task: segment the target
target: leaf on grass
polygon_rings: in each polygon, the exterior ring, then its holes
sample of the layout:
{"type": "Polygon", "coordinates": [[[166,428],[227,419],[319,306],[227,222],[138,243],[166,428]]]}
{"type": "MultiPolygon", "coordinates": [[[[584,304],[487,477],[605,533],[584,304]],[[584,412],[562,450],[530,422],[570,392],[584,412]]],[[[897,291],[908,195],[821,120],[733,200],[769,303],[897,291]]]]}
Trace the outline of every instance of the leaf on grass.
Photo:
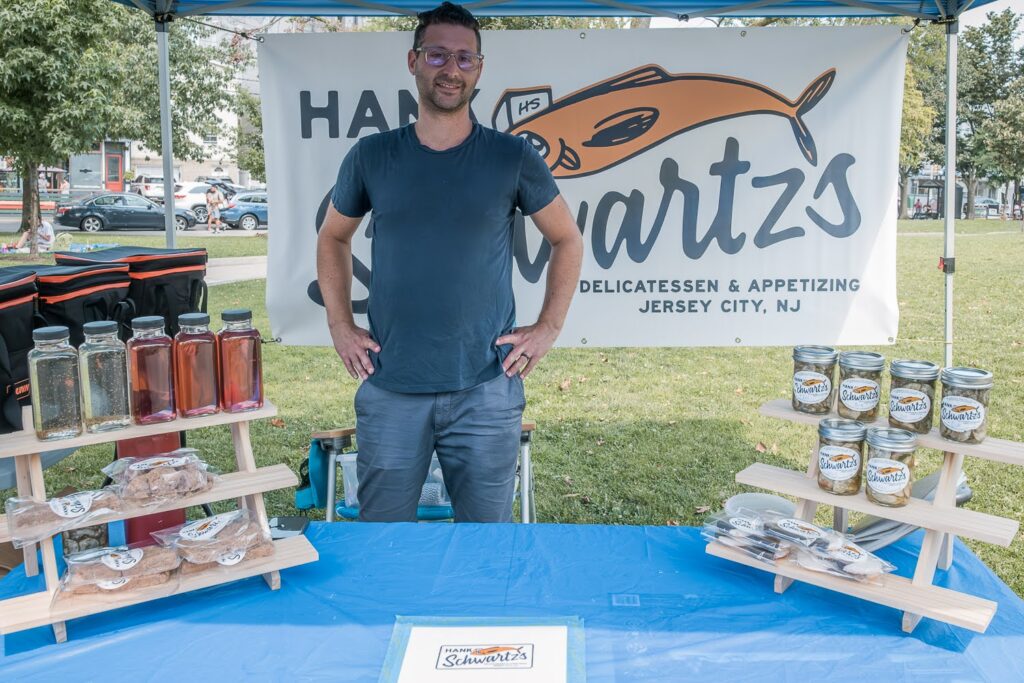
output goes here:
{"type": "Polygon", "coordinates": [[[569,486],[573,486],[573,481],[571,477],[567,475],[566,475],[564,476],[563,477],[563,481],[565,485],[569,486]]]}
{"type": "Polygon", "coordinates": [[[574,492],[575,493],[571,493],[563,494],[563,498],[568,498],[577,497],[581,495],[581,494],[574,492]]]}
{"type": "Polygon", "coordinates": [[[734,392],[737,395],[741,395],[745,392],[744,391],[743,387],[737,387],[734,392]]]}
{"type": "Polygon", "coordinates": [[[580,383],[584,383],[588,381],[588,378],[585,376],[581,376],[578,378],[578,382],[580,383]]]}
{"type": "Polygon", "coordinates": [[[284,428],[285,424],[284,420],[280,418],[272,418],[270,421],[271,426],[278,428],[284,428]]]}
{"type": "Polygon", "coordinates": [[[779,450],[778,444],[776,443],[772,443],[770,450],[771,454],[778,454],[779,450]]]}
{"type": "Polygon", "coordinates": [[[571,382],[572,382],[571,378],[565,378],[559,385],[559,391],[567,391],[571,386],[571,382]]]}
{"type": "Polygon", "coordinates": [[[764,453],[767,451],[767,447],[762,442],[758,442],[755,446],[755,450],[760,453],[764,453]]]}
{"type": "Polygon", "coordinates": [[[695,508],[695,513],[698,514],[705,514],[709,512],[711,507],[707,506],[699,506],[695,508]]]}
{"type": "Polygon", "coordinates": [[[675,527],[680,526],[680,524],[677,520],[669,519],[666,523],[667,526],[671,526],[675,527]]]}
{"type": "Polygon", "coordinates": [[[669,426],[673,426],[677,424],[677,421],[675,420],[670,420],[668,423],[669,426]]]}
{"type": "Polygon", "coordinates": [[[596,444],[598,446],[603,446],[605,443],[605,441],[606,440],[598,438],[600,439],[597,439],[596,444]]]}
{"type": "Polygon", "coordinates": [[[583,495],[580,499],[581,503],[586,504],[590,504],[591,500],[589,496],[583,495]]]}
{"type": "Polygon", "coordinates": [[[586,453],[588,455],[594,455],[594,451],[592,450],[587,450],[586,453]]]}

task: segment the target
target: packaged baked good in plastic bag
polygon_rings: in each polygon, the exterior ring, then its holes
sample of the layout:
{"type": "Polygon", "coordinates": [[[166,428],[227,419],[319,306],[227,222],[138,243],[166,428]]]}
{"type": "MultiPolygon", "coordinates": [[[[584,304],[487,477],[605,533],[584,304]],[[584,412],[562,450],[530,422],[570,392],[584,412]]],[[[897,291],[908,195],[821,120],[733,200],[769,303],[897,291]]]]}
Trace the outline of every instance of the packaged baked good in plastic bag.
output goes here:
{"type": "Polygon", "coordinates": [[[701,532],[705,540],[718,542],[740,550],[754,558],[770,562],[787,556],[790,551],[788,544],[766,534],[764,521],[758,513],[742,509],[733,513],[727,512],[718,512],[708,517],[701,532]]]}
{"type": "Polygon", "coordinates": [[[68,529],[87,526],[94,520],[119,512],[123,508],[117,487],[113,486],[98,490],[85,491],[43,501],[31,498],[13,497],[6,501],[7,522],[14,547],[20,548],[28,544],[36,543],[68,529]]]}
{"type": "Polygon", "coordinates": [[[153,545],[132,544],[128,546],[97,548],[66,556],[67,570],[60,583],[60,591],[66,594],[87,594],[134,590],[167,584],[177,579],[177,569],[181,561],[174,549],[153,545]]]}
{"type": "Polygon", "coordinates": [[[893,572],[896,567],[845,538],[843,543],[837,548],[827,548],[819,546],[813,546],[809,548],[797,548],[795,561],[804,568],[858,581],[867,581],[876,580],[884,574],[893,572]]]}
{"type": "Polygon", "coordinates": [[[775,513],[763,513],[764,533],[769,536],[789,543],[798,548],[814,548],[835,549],[841,547],[846,540],[843,535],[833,530],[821,527],[811,522],[775,513]]]}
{"type": "Polygon", "coordinates": [[[213,486],[217,478],[206,463],[200,459],[195,449],[183,448],[169,453],[145,458],[120,458],[104,468],[103,472],[120,485],[122,498],[130,504],[142,506],[162,504],[173,500],[205,491],[213,486]]]}
{"type": "Polygon", "coordinates": [[[271,542],[269,532],[254,513],[247,509],[243,509],[217,515],[152,533],[153,537],[163,546],[174,548],[182,559],[194,564],[218,563],[224,565],[241,561],[244,557],[236,557],[262,544],[271,542]]]}
{"type": "Polygon", "coordinates": [[[229,552],[218,556],[215,561],[203,563],[196,563],[189,561],[183,561],[180,568],[182,576],[208,571],[213,571],[226,567],[230,568],[242,563],[271,556],[276,551],[273,542],[267,539],[245,550],[229,552]]]}

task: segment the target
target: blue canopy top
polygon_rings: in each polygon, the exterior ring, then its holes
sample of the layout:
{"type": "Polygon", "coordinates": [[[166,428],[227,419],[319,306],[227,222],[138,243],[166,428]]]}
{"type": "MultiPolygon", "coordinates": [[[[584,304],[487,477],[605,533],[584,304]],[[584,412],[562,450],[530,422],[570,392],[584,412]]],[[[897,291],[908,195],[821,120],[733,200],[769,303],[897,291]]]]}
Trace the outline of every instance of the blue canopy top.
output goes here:
{"type": "MultiPolygon", "coordinates": [[[[463,5],[478,16],[542,15],[557,16],[656,16],[684,20],[712,16],[800,16],[809,17],[838,16],[903,16],[933,21],[951,20],[969,8],[987,4],[995,0],[628,0],[471,0],[463,5]]],[[[441,0],[253,0],[114,0],[119,3],[138,8],[153,16],[240,15],[358,16],[412,15],[436,6],[441,0]]]]}

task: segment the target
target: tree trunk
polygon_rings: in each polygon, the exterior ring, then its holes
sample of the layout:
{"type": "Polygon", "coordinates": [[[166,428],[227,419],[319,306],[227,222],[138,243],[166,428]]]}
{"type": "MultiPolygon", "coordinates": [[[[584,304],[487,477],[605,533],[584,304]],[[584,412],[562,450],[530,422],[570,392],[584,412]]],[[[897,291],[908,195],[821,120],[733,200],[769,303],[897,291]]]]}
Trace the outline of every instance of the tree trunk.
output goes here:
{"type": "Polygon", "coordinates": [[[975,174],[972,172],[968,174],[964,174],[964,179],[967,191],[965,218],[974,220],[975,216],[974,204],[977,191],[977,179],[975,174]]]}
{"type": "Polygon", "coordinates": [[[40,223],[40,216],[38,175],[39,163],[28,161],[22,164],[23,176],[23,194],[21,232],[28,231],[28,245],[32,256],[38,255],[37,235],[37,227],[40,223]]]}
{"type": "Polygon", "coordinates": [[[903,219],[909,218],[909,208],[908,204],[910,180],[910,176],[909,172],[905,173],[901,168],[899,171],[899,205],[898,218],[903,219]]]}

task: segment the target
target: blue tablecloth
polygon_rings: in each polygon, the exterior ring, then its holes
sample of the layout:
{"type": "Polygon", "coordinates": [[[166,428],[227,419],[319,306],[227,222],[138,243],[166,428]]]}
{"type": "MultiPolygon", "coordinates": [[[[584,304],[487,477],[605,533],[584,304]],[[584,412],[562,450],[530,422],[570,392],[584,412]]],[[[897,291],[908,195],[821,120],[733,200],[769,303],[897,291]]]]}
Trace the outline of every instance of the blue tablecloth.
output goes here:
{"type": "MultiPolygon", "coordinates": [[[[5,636],[0,681],[41,680],[252,681],[376,681],[391,635],[395,616],[581,616],[584,622],[588,681],[622,681],[736,681],[816,683],[820,681],[986,681],[1024,681],[1024,603],[962,545],[956,545],[954,569],[938,573],[938,583],[998,601],[999,610],[984,636],[926,619],[911,636],[901,633],[899,612],[799,583],[780,596],[773,593],[770,575],[705,555],[697,530],[691,528],[537,525],[369,524],[312,524],[307,535],[320,552],[320,562],[282,572],[282,589],[271,593],[259,577],[68,623],[69,643],[55,645],[49,628],[5,636]]],[[[911,574],[920,538],[919,533],[880,553],[911,574]]],[[[16,571],[0,583],[0,598],[16,594],[39,582],[16,571]]]]}

